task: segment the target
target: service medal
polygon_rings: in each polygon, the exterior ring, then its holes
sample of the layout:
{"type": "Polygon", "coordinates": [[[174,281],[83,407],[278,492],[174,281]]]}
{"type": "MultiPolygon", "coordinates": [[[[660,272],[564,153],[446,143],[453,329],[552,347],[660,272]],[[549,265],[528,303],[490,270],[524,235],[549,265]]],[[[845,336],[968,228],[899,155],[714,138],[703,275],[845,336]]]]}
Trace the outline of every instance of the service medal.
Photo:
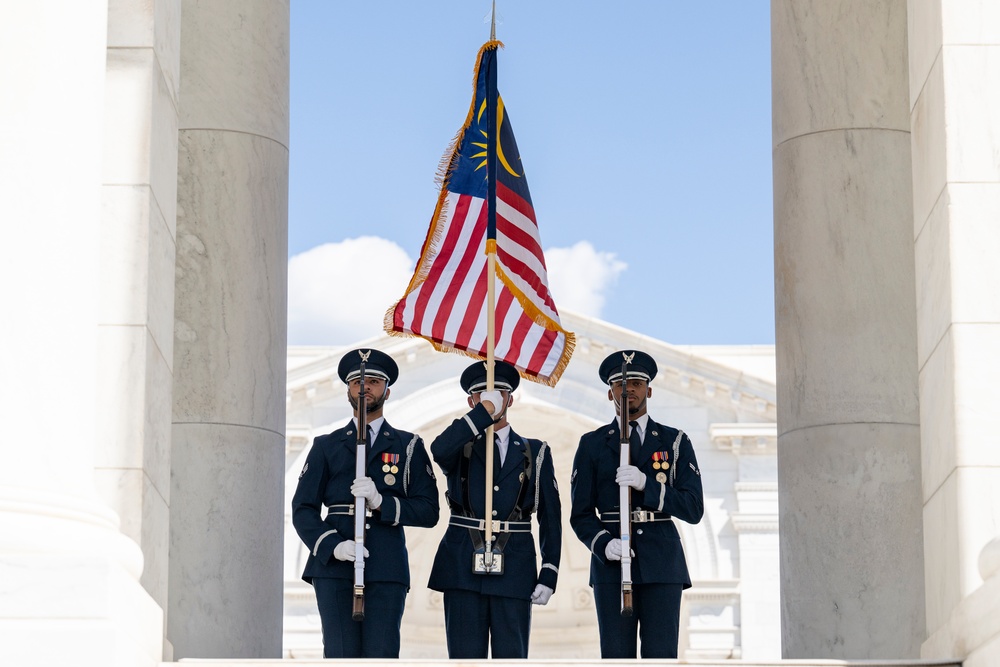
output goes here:
{"type": "Polygon", "coordinates": [[[665,483],[667,479],[667,475],[663,472],[658,472],[660,473],[657,473],[655,478],[657,482],[662,483],[660,484],[665,483]]]}
{"type": "Polygon", "coordinates": [[[523,482],[525,477],[525,473],[523,472],[522,471],[519,475],[519,482],[523,482]]]}
{"type": "Polygon", "coordinates": [[[653,468],[657,470],[661,469],[660,468],[660,464],[658,461],[654,461],[652,465],[653,468]]]}
{"type": "Polygon", "coordinates": [[[386,474],[384,478],[384,482],[388,485],[394,485],[396,480],[395,476],[391,474],[386,474]]]}
{"type": "MultiPolygon", "coordinates": [[[[400,455],[386,452],[381,454],[381,459],[383,462],[382,471],[385,473],[392,473],[394,474],[398,472],[398,467],[395,465],[399,462],[400,455]]],[[[386,484],[393,484],[395,480],[392,478],[393,481],[389,481],[391,475],[386,475],[386,484]]]]}

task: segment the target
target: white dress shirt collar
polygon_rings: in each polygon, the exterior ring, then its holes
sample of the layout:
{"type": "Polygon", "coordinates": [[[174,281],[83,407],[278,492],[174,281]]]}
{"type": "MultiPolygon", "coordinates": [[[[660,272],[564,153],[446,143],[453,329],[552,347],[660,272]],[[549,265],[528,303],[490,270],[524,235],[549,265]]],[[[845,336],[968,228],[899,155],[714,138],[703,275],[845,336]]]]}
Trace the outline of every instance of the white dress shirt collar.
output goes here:
{"type": "MultiPolygon", "coordinates": [[[[369,446],[373,446],[379,435],[383,424],[385,420],[383,415],[369,421],[368,424],[371,428],[372,435],[371,436],[371,442],[369,442],[369,446]]],[[[352,425],[357,426],[357,421],[352,418],[352,425]]]]}
{"type": "Polygon", "coordinates": [[[498,449],[502,466],[504,462],[509,444],[509,440],[511,429],[509,424],[508,424],[502,428],[494,430],[495,440],[495,444],[498,449]]]}
{"type": "Polygon", "coordinates": [[[643,415],[632,420],[637,422],[637,430],[639,434],[640,438],[640,442],[644,442],[647,426],[649,419],[648,412],[643,414],[643,415]]]}

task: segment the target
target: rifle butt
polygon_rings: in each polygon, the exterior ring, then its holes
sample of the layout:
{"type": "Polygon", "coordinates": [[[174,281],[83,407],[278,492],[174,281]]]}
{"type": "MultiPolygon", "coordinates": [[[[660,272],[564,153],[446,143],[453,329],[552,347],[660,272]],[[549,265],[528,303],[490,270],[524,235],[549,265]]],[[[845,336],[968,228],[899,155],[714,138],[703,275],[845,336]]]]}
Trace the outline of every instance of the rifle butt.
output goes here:
{"type": "Polygon", "coordinates": [[[365,616],[364,609],[364,595],[363,588],[355,587],[353,601],[352,616],[352,620],[357,621],[363,621],[365,616]]]}
{"type": "Polygon", "coordinates": [[[624,617],[631,617],[633,614],[633,605],[632,592],[630,587],[626,588],[623,586],[621,597],[622,601],[621,614],[624,617]]]}

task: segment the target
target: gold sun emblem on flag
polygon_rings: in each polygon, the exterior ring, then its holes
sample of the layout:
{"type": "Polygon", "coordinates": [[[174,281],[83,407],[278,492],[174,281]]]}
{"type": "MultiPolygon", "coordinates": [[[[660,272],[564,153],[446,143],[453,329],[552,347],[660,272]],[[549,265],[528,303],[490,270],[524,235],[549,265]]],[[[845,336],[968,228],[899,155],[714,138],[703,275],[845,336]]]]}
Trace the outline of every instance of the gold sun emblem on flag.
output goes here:
{"type": "MultiPolygon", "coordinates": [[[[502,98],[498,97],[497,142],[497,156],[499,161],[506,171],[516,178],[522,176],[511,167],[504,154],[502,145],[499,135],[503,123],[504,113],[504,104],[502,98]]],[[[476,166],[476,170],[487,166],[487,143],[472,142],[472,145],[482,149],[481,152],[476,153],[471,156],[473,158],[482,158],[482,161],[476,166]]],[[[486,110],[486,101],[484,100],[480,106],[477,115],[477,124],[482,125],[482,118],[486,110]]],[[[487,132],[480,129],[479,131],[484,138],[488,138],[487,132]]]]}

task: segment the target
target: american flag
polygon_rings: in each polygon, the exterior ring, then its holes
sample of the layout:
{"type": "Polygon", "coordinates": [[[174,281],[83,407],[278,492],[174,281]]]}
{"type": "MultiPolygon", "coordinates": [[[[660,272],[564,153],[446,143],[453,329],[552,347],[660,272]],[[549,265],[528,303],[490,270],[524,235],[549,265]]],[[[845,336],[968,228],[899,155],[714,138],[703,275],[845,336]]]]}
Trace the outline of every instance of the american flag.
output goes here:
{"type": "Polygon", "coordinates": [[[498,141],[489,141],[487,106],[491,84],[495,87],[497,41],[487,42],[480,50],[475,71],[475,92],[468,117],[442,161],[442,186],[421,255],[405,295],[387,312],[384,325],[388,334],[421,336],[443,351],[455,351],[479,358],[487,357],[487,251],[496,251],[495,358],[513,364],[525,378],[554,387],[568,363],[575,343],[574,335],[561,327],[558,312],[548,288],[546,266],[527,182],[507,112],[499,95],[494,93],[498,141]],[[490,190],[495,187],[496,230],[489,225],[490,190]],[[488,148],[494,146],[496,168],[493,183],[488,176],[488,148]]]}

